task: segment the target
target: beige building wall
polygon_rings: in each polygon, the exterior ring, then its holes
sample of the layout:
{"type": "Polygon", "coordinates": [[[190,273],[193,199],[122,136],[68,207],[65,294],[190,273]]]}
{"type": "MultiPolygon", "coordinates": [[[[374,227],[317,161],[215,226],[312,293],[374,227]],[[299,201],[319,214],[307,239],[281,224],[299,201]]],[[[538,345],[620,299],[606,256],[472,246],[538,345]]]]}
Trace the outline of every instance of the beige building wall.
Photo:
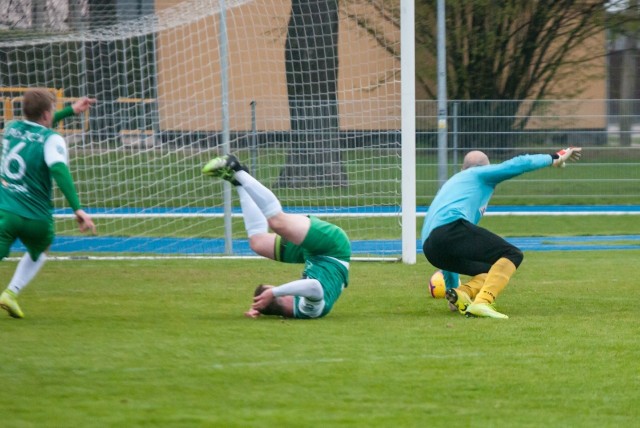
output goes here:
{"type": "Polygon", "coordinates": [[[580,63],[576,65],[568,65],[561,69],[556,80],[549,90],[548,100],[564,100],[557,103],[546,103],[547,107],[544,112],[546,119],[542,121],[534,118],[529,123],[529,128],[548,128],[552,119],[558,128],[585,129],[602,129],[606,127],[607,106],[606,101],[607,94],[606,77],[606,37],[604,31],[594,35],[581,46],[574,55],[576,59],[591,57],[590,61],[580,63]]]}
{"type": "MultiPolygon", "coordinates": [[[[289,1],[269,0],[257,0],[229,10],[226,16],[228,37],[229,67],[229,123],[232,130],[251,130],[251,101],[256,102],[257,130],[288,130],[290,126],[284,61],[286,34],[291,5],[289,1]]],[[[208,16],[190,25],[161,32],[157,40],[158,86],[158,100],[161,128],[173,130],[222,130],[222,92],[219,42],[220,16],[208,16]]],[[[400,121],[400,95],[399,62],[352,20],[345,20],[341,13],[339,44],[339,103],[340,123],[341,129],[398,129],[400,121]]],[[[162,8],[171,6],[171,1],[162,0],[162,8]]],[[[357,13],[373,13],[364,6],[357,13]]],[[[391,41],[399,44],[399,36],[391,41]]]]}
{"type": "MultiPolygon", "coordinates": [[[[284,49],[291,4],[289,0],[256,0],[228,10],[226,17],[228,37],[229,69],[229,123],[232,131],[251,129],[251,103],[255,101],[258,130],[278,131],[290,128],[285,74],[284,49]]],[[[340,3],[339,68],[338,91],[341,129],[400,129],[400,94],[399,33],[393,26],[375,18],[377,12],[368,4],[340,3]],[[365,30],[347,15],[362,17],[389,43],[386,50],[365,30]]],[[[220,16],[214,13],[188,25],[160,32],[157,41],[158,100],[161,129],[195,131],[221,130],[223,126],[222,91],[219,42],[220,16]]],[[[589,102],[561,104],[545,114],[555,116],[571,116],[571,121],[558,126],[577,128],[598,128],[604,126],[606,110],[605,58],[594,55],[594,60],[575,69],[567,69],[552,87],[557,99],[576,98],[589,102]]],[[[604,32],[583,46],[586,52],[604,52],[604,32]]],[[[179,0],[156,0],[159,11],[177,4],[179,0]]],[[[545,127],[550,125],[533,119],[528,127],[545,127]]]]}

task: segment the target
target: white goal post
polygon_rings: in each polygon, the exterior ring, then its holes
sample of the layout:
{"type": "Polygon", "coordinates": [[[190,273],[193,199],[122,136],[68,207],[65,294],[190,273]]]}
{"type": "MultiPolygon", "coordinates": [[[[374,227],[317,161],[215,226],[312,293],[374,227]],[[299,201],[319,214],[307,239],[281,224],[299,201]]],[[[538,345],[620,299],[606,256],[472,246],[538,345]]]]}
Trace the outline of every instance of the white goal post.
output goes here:
{"type": "Polygon", "coordinates": [[[228,184],[201,176],[201,168],[210,158],[230,151],[236,154],[259,180],[271,187],[287,210],[327,218],[343,227],[353,241],[354,257],[416,262],[414,15],[412,0],[324,0],[315,2],[282,0],[154,0],[92,2],[87,0],[47,0],[46,7],[35,10],[18,1],[0,14],[0,132],[10,119],[21,117],[20,100],[26,87],[47,87],[58,94],[62,106],[85,94],[99,99],[88,115],[68,119],[58,128],[69,144],[72,169],[83,205],[96,220],[100,236],[80,237],[62,195],[55,192],[56,237],[53,254],[127,257],[250,256],[237,197],[228,184]]]}

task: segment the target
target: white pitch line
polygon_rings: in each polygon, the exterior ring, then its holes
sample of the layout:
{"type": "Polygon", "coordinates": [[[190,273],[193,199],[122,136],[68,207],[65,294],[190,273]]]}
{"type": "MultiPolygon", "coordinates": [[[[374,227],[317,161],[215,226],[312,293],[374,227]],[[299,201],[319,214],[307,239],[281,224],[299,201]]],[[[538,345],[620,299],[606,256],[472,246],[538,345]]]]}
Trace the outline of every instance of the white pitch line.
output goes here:
{"type": "Polygon", "coordinates": [[[436,354],[401,355],[385,356],[376,356],[364,358],[326,358],[299,360],[286,360],[268,361],[246,362],[216,363],[212,364],[211,368],[218,370],[241,368],[248,368],[270,366],[310,365],[323,364],[336,364],[353,362],[362,363],[369,363],[389,361],[433,360],[468,358],[479,358],[487,354],[477,353],[436,354]]]}
{"type": "MultiPolygon", "coordinates": [[[[566,210],[564,211],[488,211],[483,215],[488,216],[565,216],[569,215],[574,216],[578,215],[582,216],[595,215],[617,216],[622,215],[640,215],[640,211],[576,211],[566,210]]],[[[91,217],[96,219],[135,218],[224,218],[224,213],[144,213],[126,214],[90,213],[91,217]]],[[[322,212],[320,213],[312,213],[314,216],[324,218],[358,218],[381,217],[399,217],[403,214],[399,212],[369,213],[340,213],[322,212]]],[[[74,214],[54,214],[54,218],[67,219],[75,218],[74,214]]],[[[242,218],[242,213],[232,213],[231,218],[242,218]]],[[[417,212],[415,217],[424,217],[427,212],[417,212]]]]}

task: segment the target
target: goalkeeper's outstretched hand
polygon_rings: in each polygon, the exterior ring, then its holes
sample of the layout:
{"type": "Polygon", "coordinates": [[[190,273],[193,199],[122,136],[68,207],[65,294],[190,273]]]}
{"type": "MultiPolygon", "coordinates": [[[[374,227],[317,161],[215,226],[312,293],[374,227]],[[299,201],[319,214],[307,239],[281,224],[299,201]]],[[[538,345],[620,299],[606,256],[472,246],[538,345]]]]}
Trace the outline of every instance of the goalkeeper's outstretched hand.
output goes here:
{"type": "Polygon", "coordinates": [[[565,167],[567,161],[576,161],[580,159],[581,155],[582,148],[578,147],[571,147],[558,151],[554,157],[552,165],[555,167],[565,167]]]}

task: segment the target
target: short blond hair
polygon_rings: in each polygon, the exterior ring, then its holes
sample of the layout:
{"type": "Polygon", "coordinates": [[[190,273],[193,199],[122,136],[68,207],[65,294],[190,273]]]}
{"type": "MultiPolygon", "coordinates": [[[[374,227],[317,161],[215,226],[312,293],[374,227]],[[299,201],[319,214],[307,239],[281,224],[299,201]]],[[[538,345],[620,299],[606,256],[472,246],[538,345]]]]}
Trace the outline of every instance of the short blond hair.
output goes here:
{"type": "Polygon", "coordinates": [[[53,109],[56,101],[56,98],[55,94],[48,90],[43,88],[33,88],[26,91],[23,97],[22,108],[23,115],[27,120],[34,121],[39,121],[44,113],[53,109]]]}

